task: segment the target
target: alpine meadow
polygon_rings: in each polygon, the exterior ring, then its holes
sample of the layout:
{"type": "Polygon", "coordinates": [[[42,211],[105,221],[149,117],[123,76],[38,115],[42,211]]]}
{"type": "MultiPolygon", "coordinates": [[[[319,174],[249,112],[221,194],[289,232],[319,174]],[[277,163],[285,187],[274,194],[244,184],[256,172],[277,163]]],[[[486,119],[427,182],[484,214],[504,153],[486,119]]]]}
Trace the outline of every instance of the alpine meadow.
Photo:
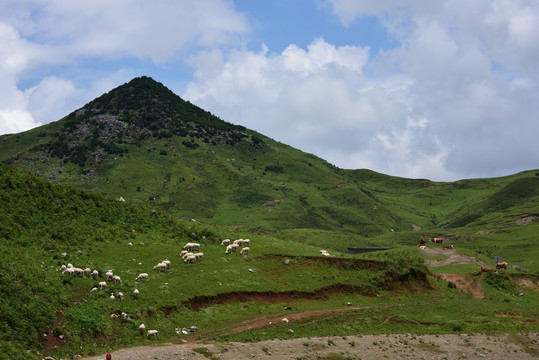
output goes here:
{"type": "MultiPolygon", "coordinates": [[[[245,341],[367,334],[535,333],[539,332],[539,168],[504,177],[441,182],[388,176],[365,169],[348,171],[249,129],[228,122],[184,100],[152,78],[139,77],[107,93],[57,121],[22,133],[0,136],[0,317],[0,353],[8,359],[76,358],[134,346],[159,343],[245,341]],[[265,317],[289,319],[249,328],[239,326],[245,322],[265,317]],[[228,248],[236,239],[250,239],[248,243],[228,248]],[[200,245],[195,250],[185,249],[187,242],[200,245]],[[122,280],[114,281],[106,275],[109,270],[122,280]],[[289,322],[292,314],[310,314],[289,322]],[[148,330],[157,330],[157,337],[148,337],[148,330]],[[508,266],[496,268],[495,258],[508,266]],[[441,237],[441,244],[430,241],[441,237]]],[[[537,356],[536,343],[528,351],[537,356]]]]}

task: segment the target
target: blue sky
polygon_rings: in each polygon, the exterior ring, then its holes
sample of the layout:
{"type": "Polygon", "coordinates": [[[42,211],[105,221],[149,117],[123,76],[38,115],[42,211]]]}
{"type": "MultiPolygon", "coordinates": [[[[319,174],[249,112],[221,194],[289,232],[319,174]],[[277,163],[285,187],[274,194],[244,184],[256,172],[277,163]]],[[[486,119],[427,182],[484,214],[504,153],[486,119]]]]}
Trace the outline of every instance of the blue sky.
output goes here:
{"type": "Polygon", "coordinates": [[[74,1],[4,0],[0,3],[0,134],[17,133],[61,118],[94,98],[140,75],[153,77],[184,98],[232,123],[240,124],[302,150],[317,155],[344,169],[367,168],[390,175],[438,180],[501,176],[539,167],[539,146],[535,135],[539,133],[539,3],[535,0],[440,0],[292,0],[236,0],[74,1]]]}

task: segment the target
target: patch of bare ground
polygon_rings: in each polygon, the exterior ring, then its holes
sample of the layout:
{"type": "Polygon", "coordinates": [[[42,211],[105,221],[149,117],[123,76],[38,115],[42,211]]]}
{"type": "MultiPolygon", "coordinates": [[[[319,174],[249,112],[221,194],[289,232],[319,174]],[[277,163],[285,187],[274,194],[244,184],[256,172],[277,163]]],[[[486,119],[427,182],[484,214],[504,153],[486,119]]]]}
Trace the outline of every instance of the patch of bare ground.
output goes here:
{"type": "MultiPolygon", "coordinates": [[[[534,333],[512,335],[504,334],[455,334],[433,335],[396,334],[380,335],[360,335],[337,337],[301,338],[286,340],[271,340],[252,343],[226,342],[171,344],[164,344],[157,346],[133,347],[112,352],[112,359],[117,360],[129,359],[134,360],[205,360],[209,358],[225,360],[267,359],[300,359],[304,360],[327,359],[368,359],[372,360],[385,359],[446,359],[450,360],[463,359],[495,359],[520,360],[537,359],[539,352],[539,335],[534,333]]],[[[82,360],[101,360],[105,358],[104,354],[80,359],[82,360]]]]}
{"type": "Polygon", "coordinates": [[[451,274],[436,274],[436,276],[446,281],[454,283],[459,290],[472,294],[476,299],[480,299],[484,298],[484,293],[482,288],[481,283],[484,278],[486,273],[482,273],[477,281],[474,281],[471,275],[451,274]]]}
{"type": "Polygon", "coordinates": [[[514,222],[518,225],[527,225],[539,218],[539,216],[532,215],[534,216],[529,216],[518,219],[514,222]]]}

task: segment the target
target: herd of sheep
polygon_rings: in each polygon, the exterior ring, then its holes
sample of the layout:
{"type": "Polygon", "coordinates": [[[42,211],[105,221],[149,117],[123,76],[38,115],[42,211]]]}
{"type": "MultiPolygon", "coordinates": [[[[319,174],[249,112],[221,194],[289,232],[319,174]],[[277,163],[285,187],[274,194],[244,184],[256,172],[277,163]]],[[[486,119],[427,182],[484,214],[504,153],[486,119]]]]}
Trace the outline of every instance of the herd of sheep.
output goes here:
{"type": "MultiPolygon", "coordinates": [[[[200,251],[200,244],[196,243],[188,242],[181,251],[180,256],[185,263],[195,263],[203,259],[204,253],[193,251],[200,251]]],[[[75,267],[70,263],[66,265],[62,265],[59,270],[64,274],[71,276],[83,276],[92,277],[95,279],[99,279],[99,270],[83,269],[75,267]]],[[[221,242],[221,246],[226,246],[225,254],[229,254],[242,247],[239,253],[243,255],[249,254],[250,248],[245,245],[250,245],[250,239],[239,239],[232,242],[232,245],[230,239],[226,239],[221,242]]],[[[114,275],[113,270],[109,269],[105,274],[106,281],[102,281],[96,286],[91,289],[91,293],[104,290],[107,286],[107,281],[111,281],[115,284],[122,284],[121,276],[114,275]]],[[[171,265],[171,261],[167,259],[158,263],[153,269],[159,271],[166,271],[171,265]]],[[[115,313],[111,314],[111,319],[120,319],[123,321],[132,321],[126,312],[119,314],[115,313]]],[[[135,281],[149,281],[149,273],[141,273],[136,277],[135,281]]],[[[156,338],[158,334],[158,330],[147,330],[146,334],[148,338],[156,338]]],[[[145,324],[141,324],[138,328],[142,336],[146,330],[145,324]]],[[[136,301],[139,297],[139,290],[134,288],[133,297],[136,301]]],[[[122,302],[125,295],[121,292],[118,292],[117,296],[122,302]]],[[[116,299],[115,293],[111,293],[110,298],[112,300],[116,299]]],[[[65,258],[64,252],[61,257],[65,258]]]]}

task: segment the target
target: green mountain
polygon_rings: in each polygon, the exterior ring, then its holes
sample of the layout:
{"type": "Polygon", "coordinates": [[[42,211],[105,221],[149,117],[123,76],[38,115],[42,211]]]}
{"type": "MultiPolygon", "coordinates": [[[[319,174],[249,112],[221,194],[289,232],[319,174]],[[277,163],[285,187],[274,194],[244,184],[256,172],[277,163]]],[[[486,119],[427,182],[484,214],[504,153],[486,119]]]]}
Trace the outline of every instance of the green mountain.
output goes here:
{"type": "Polygon", "coordinates": [[[202,331],[184,336],[192,341],[200,337],[225,341],[379,333],[537,332],[537,293],[539,206],[539,170],[498,178],[440,182],[393,177],[366,170],[342,170],[316,157],[239,126],[233,125],[183,100],[152,79],[143,77],[118,87],[58,121],[26,132],[0,137],[0,227],[0,353],[11,359],[40,359],[50,354],[58,358],[97,354],[124,347],[155,343],[138,332],[140,323],[159,331],[159,341],[178,341],[178,328],[196,325],[202,331]],[[476,263],[436,268],[439,273],[456,271],[485,286],[485,299],[474,299],[470,294],[456,290],[456,285],[433,277],[424,260],[445,259],[445,249],[429,244],[434,254],[418,251],[418,237],[442,236],[456,246],[459,252],[487,263],[500,254],[512,265],[506,274],[480,274],[476,263]],[[262,328],[238,332],[231,328],[261,316],[281,318],[293,311],[306,313],[315,310],[323,314],[294,322],[293,326],[277,321],[262,328]],[[251,238],[250,255],[225,254],[221,239],[251,238]],[[201,262],[185,264],[178,255],[186,242],[200,242],[204,256],[201,262]],[[99,270],[100,278],[72,277],[59,271],[64,264],[99,270]],[[359,255],[346,254],[348,246],[376,246],[392,248],[388,251],[359,255]],[[122,283],[107,282],[107,291],[93,291],[109,268],[122,277],[122,283]],[[172,260],[171,268],[162,273],[152,268],[163,259],[172,260]],[[136,275],[143,272],[150,273],[150,282],[137,282],[136,275]],[[327,258],[320,255],[321,247],[332,254],[327,258]],[[123,292],[124,301],[109,297],[123,292]],[[132,320],[117,319],[124,311],[132,320]],[[137,287],[141,297],[130,296],[137,287]]]}
{"type": "Polygon", "coordinates": [[[246,128],[228,123],[182,99],[161,84],[148,77],[141,77],[110,91],[58,121],[23,133],[0,136],[0,160],[31,172],[49,181],[150,206],[176,216],[199,219],[214,223],[263,232],[283,231],[292,234],[294,229],[307,229],[348,235],[347,243],[354,244],[360,239],[416,229],[435,233],[443,229],[482,224],[494,218],[505,222],[538,213],[539,179],[534,171],[497,179],[466,180],[453,183],[441,183],[392,177],[366,170],[342,170],[314,156],[280,143],[246,128]]]}

